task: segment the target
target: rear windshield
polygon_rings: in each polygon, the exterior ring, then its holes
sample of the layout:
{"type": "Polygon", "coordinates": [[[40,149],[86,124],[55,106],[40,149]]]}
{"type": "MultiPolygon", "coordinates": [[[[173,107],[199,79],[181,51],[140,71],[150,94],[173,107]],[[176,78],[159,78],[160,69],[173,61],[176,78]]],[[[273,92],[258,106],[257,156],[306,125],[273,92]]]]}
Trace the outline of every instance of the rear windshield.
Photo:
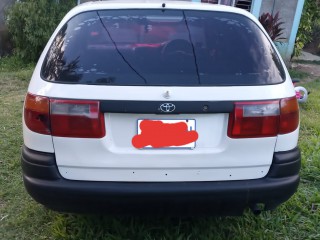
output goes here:
{"type": "Polygon", "coordinates": [[[73,17],[69,22],[65,24],[55,38],[47,54],[42,67],[42,76],[45,80],[63,83],[115,85],[184,86],[231,86],[276,84],[284,81],[285,74],[278,57],[269,41],[254,22],[244,16],[238,14],[207,11],[157,10],[107,10],[86,12],[73,17]]]}

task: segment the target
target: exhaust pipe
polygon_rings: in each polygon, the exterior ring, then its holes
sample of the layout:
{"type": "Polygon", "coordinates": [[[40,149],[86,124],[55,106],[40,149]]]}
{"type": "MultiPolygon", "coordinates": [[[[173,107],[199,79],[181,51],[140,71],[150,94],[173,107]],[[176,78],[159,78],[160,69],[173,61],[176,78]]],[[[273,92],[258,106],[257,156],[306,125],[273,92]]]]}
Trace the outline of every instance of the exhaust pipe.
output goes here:
{"type": "Polygon", "coordinates": [[[253,213],[253,214],[257,216],[261,214],[261,212],[265,210],[265,204],[263,203],[257,203],[255,204],[250,208],[253,213]]]}

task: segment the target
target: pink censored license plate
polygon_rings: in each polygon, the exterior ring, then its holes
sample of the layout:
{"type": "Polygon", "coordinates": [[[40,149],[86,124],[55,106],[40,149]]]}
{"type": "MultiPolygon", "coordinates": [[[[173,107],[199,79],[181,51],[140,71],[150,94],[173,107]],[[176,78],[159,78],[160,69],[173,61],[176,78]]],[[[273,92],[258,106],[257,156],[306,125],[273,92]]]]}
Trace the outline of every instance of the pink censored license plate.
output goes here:
{"type": "Polygon", "coordinates": [[[142,120],[138,120],[137,135],[134,136],[132,140],[132,144],[135,148],[142,149],[146,148],[159,149],[166,149],[170,148],[175,149],[194,149],[198,138],[198,134],[196,131],[196,122],[194,119],[180,120],[154,120],[144,119],[142,120]]]}

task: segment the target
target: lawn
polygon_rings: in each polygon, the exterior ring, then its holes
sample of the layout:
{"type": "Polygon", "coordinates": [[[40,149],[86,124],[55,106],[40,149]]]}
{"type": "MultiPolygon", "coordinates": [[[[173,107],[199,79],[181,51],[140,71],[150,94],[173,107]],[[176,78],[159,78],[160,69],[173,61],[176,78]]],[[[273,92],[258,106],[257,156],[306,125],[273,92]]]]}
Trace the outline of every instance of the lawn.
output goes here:
{"type": "Polygon", "coordinates": [[[20,150],[22,143],[21,118],[23,100],[32,71],[32,66],[24,67],[19,63],[0,60],[0,196],[0,240],[23,239],[113,239],[223,239],[320,239],[320,87],[320,78],[303,86],[312,91],[308,103],[301,105],[301,127],[300,144],[303,159],[301,174],[301,182],[298,192],[287,202],[272,212],[265,212],[258,216],[254,216],[251,212],[247,212],[241,217],[223,217],[171,218],[116,217],[68,214],[60,214],[46,209],[32,200],[24,189],[21,175],[20,160],[20,150]]]}

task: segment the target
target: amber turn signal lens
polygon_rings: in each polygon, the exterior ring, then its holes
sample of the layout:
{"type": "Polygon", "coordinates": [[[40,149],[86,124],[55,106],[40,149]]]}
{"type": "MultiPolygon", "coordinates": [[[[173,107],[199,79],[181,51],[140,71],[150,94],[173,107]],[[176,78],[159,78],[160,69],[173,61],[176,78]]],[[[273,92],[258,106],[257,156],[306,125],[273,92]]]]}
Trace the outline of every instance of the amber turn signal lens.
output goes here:
{"type": "Polygon", "coordinates": [[[28,93],[25,99],[24,112],[24,118],[26,125],[30,130],[35,132],[37,133],[44,134],[48,135],[51,134],[50,126],[49,107],[49,98],[41,96],[39,96],[28,93]]]}

